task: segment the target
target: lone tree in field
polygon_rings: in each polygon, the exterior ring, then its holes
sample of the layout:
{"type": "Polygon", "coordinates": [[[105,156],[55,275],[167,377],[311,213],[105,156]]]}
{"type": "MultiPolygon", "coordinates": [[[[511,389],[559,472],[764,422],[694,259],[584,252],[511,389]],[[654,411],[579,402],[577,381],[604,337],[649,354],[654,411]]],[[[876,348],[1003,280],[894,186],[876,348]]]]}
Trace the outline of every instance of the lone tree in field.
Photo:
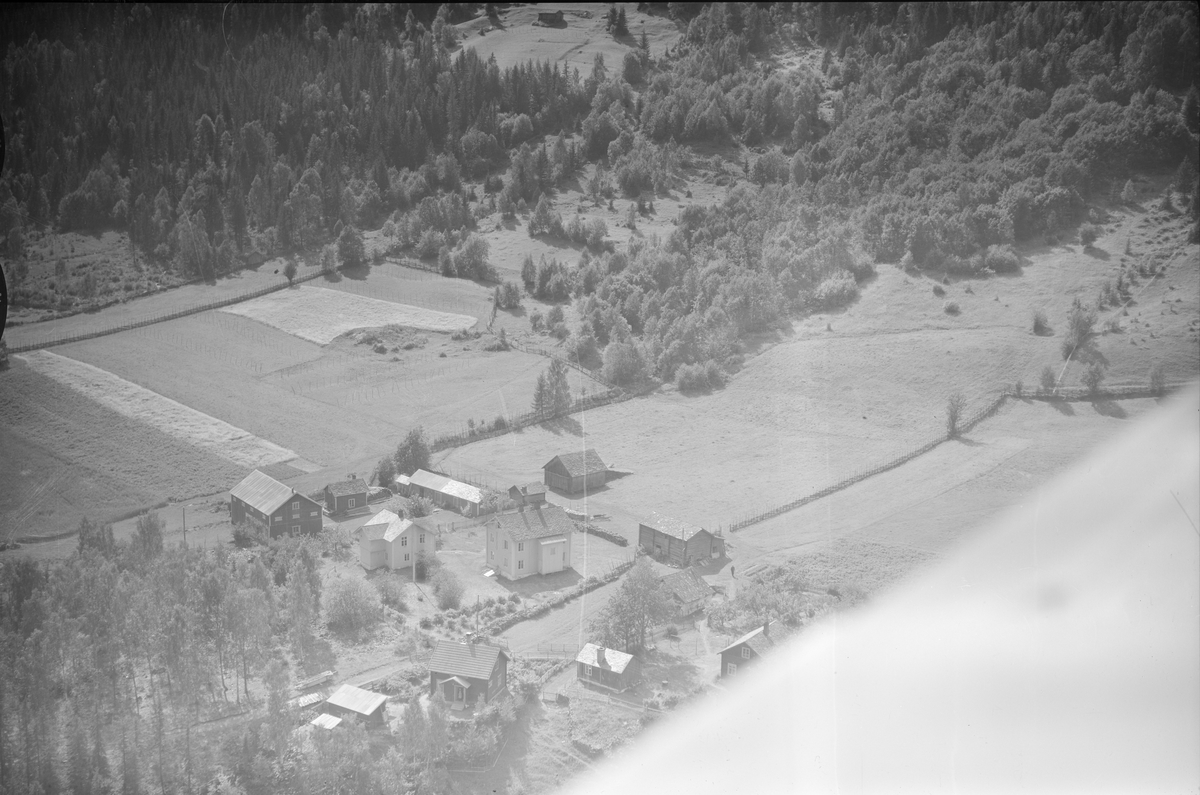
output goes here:
{"type": "Polygon", "coordinates": [[[1094,398],[1098,395],[1102,381],[1104,380],[1105,375],[1103,367],[1100,363],[1094,361],[1089,366],[1082,376],[1083,383],[1087,387],[1089,395],[1094,398]]]}
{"type": "Polygon", "coordinates": [[[1161,364],[1152,368],[1149,375],[1149,384],[1151,393],[1157,397],[1161,397],[1165,392],[1166,388],[1164,368],[1161,364]]]}
{"type": "Polygon", "coordinates": [[[1047,365],[1043,370],[1040,377],[1040,389],[1043,394],[1049,394],[1057,387],[1057,378],[1052,368],[1047,365]]]}
{"type": "Polygon", "coordinates": [[[284,271],[284,275],[288,280],[290,286],[294,284],[294,280],[297,274],[297,267],[294,261],[289,260],[285,266],[284,271]]]}
{"type": "Polygon", "coordinates": [[[954,438],[958,436],[960,431],[959,425],[965,405],[965,397],[960,393],[955,393],[948,398],[947,407],[947,428],[948,438],[954,438]]]}
{"type": "Polygon", "coordinates": [[[1069,359],[1079,348],[1086,348],[1094,335],[1094,327],[1096,316],[1094,312],[1084,308],[1081,302],[1076,297],[1068,318],[1068,328],[1061,347],[1063,359],[1069,359]]]}
{"type": "Polygon", "coordinates": [[[395,469],[398,473],[410,475],[419,469],[429,469],[430,463],[431,451],[422,427],[417,427],[409,432],[405,439],[398,447],[394,456],[395,469]]]}
{"type": "Polygon", "coordinates": [[[343,229],[338,239],[337,248],[339,256],[344,265],[353,267],[363,264],[366,259],[364,239],[360,231],[351,224],[343,229]]]}
{"type": "Polygon", "coordinates": [[[645,647],[647,633],[655,626],[669,619],[673,613],[673,607],[670,599],[648,559],[642,556],[625,577],[619,590],[592,622],[590,628],[598,640],[606,646],[619,646],[627,650],[645,647]]]}

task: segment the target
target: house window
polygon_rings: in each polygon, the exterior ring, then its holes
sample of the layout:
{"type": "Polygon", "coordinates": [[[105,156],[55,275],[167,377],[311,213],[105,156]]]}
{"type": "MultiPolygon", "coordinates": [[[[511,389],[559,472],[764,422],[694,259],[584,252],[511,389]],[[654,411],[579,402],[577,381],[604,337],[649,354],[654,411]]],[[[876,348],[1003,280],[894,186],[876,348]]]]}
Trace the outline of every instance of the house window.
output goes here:
{"type": "Polygon", "coordinates": [[[349,508],[353,508],[356,506],[356,502],[355,498],[352,497],[348,499],[348,506],[349,508]]]}
{"type": "Polygon", "coordinates": [[[506,539],[503,543],[503,547],[504,549],[508,549],[509,545],[507,540],[506,539]]]}
{"type": "Polygon", "coordinates": [[[405,552],[404,557],[404,561],[408,562],[410,559],[410,554],[405,552]]]}
{"type": "Polygon", "coordinates": [[[292,508],[294,511],[299,509],[300,504],[299,501],[294,501],[292,504],[292,508]]]}
{"type": "Polygon", "coordinates": [[[283,518],[282,516],[278,516],[274,518],[276,523],[282,522],[283,518]]]}
{"type": "Polygon", "coordinates": [[[310,513],[310,517],[317,517],[319,512],[313,511],[311,512],[310,513]]]}
{"type": "Polygon", "coordinates": [[[518,565],[517,567],[519,570],[524,568],[524,563],[523,559],[518,561],[518,565]]]}
{"type": "Polygon", "coordinates": [[[736,673],[737,669],[737,664],[731,662],[726,664],[726,675],[732,675],[736,673]]]}
{"type": "Polygon", "coordinates": [[[518,542],[517,549],[520,552],[524,550],[524,543],[522,542],[518,542]]]}
{"type": "Polygon", "coordinates": [[[293,525],[290,531],[294,534],[299,534],[301,531],[301,526],[299,525],[293,525]]]}
{"type": "Polygon", "coordinates": [[[419,544],[424,545],[425,541],[425,534],[420,534],[419,537],[419,544]]]}
{"type": "Polygon", "coordinates": [[[403,536],[401,539],[401,546],[403,547],[407,546],[407,540],[408,540],[407,536],[403,536]]]}

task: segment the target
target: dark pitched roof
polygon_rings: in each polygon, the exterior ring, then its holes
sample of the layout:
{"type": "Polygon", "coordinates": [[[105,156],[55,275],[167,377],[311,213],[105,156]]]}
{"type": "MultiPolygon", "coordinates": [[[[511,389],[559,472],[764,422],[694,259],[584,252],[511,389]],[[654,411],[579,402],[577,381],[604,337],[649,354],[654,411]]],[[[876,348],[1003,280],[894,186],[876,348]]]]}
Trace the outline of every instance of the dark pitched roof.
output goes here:
{"type": "Polygon", "coordinates": [[[680,601],[686,603],[699,599],[706,598],[712,594],[713,590],[694,569],[687,568],[678,572],[667,575],[661,578],[662,585],[680,601]]]}
{"type": "Polygon", "coordinates": [[[532,540],[556,535],[573,533],[576,527],[563,509],[557,506],[547,504],[535,507],[527,507],[522,511],[497,515],[486,524],[508,532],[514,541],[532,540]]]}
{"type": "MultiPolygon", "coordinates": [[[[721,654],[744,644],[753,649],[757,654],[762,655],[773,646],[773,640],[764,631],[764,626],[760,626],[744,635],[720,651],[721,654]]],[[[769,628],[769,621],[767,625],[769,628]]]]}
{"type": "Polygon", "coordinates": [[[236,497],[248,505],[268,515],[273,513],[291,499],[300,498],[312,503],[312,500],[262,472],[255,469],[230,491],[231,497],[236,497]]]}
{"type": "Polygon", "coordinates": [[[544,465],[543,469],[553,467],[570,477],[579,477],[598,472],[607,471],[607,467],[593,448],[582,451],[559,455],[544,465]],[[558,466],[554,466],[557,461],[558,466]]]}
{"type": "Polygon", "coordinates": [[[708,532],[703,528],[669,517],[661,515],[656,512],[651,512],[648,518],[641,524],[670,536],[686,541],[700,532],[708,532]]]}
{"type": "Polygon", "coordinates": [[[351,479],[329,484],[325,487],[336,497],[351,496],[367,493],[369,488],[365,479],[351,479]]]}
{"type": "Polygon", "coordinates": [[[465,643],[440,639],[428,666],[432,673],[486,680],[490,677],[499,655],[507,656],[501,648],[483,643],[465,643]]]}

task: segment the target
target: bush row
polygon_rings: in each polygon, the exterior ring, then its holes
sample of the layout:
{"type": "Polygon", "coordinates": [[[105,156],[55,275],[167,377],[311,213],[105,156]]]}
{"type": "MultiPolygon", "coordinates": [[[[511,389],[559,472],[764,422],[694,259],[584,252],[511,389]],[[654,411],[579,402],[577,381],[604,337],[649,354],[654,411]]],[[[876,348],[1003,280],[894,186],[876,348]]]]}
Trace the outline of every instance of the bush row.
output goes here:
{"type": "Polygon", "coordinates": [[[629,561],[619,565],[606,574],[600,577],[591,576],[574,586],[556,595],[547,601],[526,607],[516,612],[499,618],[481,629],[481,634],[497,635],[514,625],[523,621],[537,618],[568,602],[617,579],[632,567],[634,561],[629,561]]]}
{"type": "Polygon", "coordinates": [[[629,542],[625,537],[603,529],[589,523],[584,526],[584,532],[604,539],[623,547],[627,546],[629,542]]]}

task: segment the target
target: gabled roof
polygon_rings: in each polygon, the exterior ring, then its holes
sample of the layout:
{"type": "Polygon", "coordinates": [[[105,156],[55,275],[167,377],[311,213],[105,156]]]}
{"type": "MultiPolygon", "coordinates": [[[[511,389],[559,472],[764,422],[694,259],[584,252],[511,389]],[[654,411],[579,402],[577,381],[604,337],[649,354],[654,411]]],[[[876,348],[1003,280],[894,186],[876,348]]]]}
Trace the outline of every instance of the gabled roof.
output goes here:
{"type": "Polygon", "coordinates": [[[524,496],[543,495],[547,492],[547,488],[544,483],[538,482],[532,482],[521,486],[515,485],[510,487],[509,492],[511,495],[514,491],[524,496]]]}
{"type": "MultiPolygon", "coordinates": [[[[773,640],[764,631],[764,627],[760,626],[755,629],[747,633],[720,651],[719,654],[723,653],[744,644],[748,645],[757,653],[761,655],[773,646],[773,640]]],[[[769,621],[767,625],[769,628],[769,621]]]]}
{"type": "Polygon", "coordinates": [[[418,470],[409,477],[409,482],[414,485],[461,499],[476,504],[481,503],[483,495],[479,488],[439,475],[422,470],[418,470]]]}
{"type": "Polygon", "coordinates": [[[380,540],[391,542],[413,525],[412,521],[400,517],[390,510],[384,509],[377,513],[362,526],[362,539],[367,541],[380,540]]]}
{"type": "Polygon", "coordinates": [[[342,722],[342,718],[323,713],[318,715],[311,720],[309,724],[322,728],[331,730],[337,727],[342,722]]]}
{"type": "Polygon", "coordinates": [[[235,497],[265,514],[272,514],[289,500],[294,498],[301,498],[311,503],[310,499],[258,470],[254,470],[230,491],[231,497],[235,497]]]}
{"type": "Polygon", "coordinates": [[[445,640],[439,640],[429,664],[429,670],[436,675],[460,676],[472,679],[489,680],[498,658],[501,654],[509,658],[500,647],[482,643],[468,643],[445,640]]]}
{"type": "Polygon", "coordinates": [[[681,602],[686,603],[712,596],[713,588],[692,568],[686,568],[678,572],[667,575],[661,578],[662,586],[681,602]]]}
{"type": "Polygon", "coordinates": [[[633,659],[633,655],[609,648],[605,648],[593,643],[587,643],[580,650],[576,658],[576,662],[612,671],[616,673],[623,673],[633,659]],[[600,659],[601,650],[603,650],[603,663],[600,659]]]}
{"type": "Polygon", "coordinates": [[[664,516],[655,512],[651,512],[648,517],[642,524],[670,536],[686,541],[698,533],[707,532],[705,529],[671,517],[664,516]]]}
{"type": "Polygon", "coordinates": [[[594,473],[607,471],[607,467],[593,448],[589,448],[583,451],[564,454],[556,456],[544,465],[543,469],[549,469],[571,477],[579,477],[594,473]]]}
{"type": "Polygon", "coordinates": [[[547,504],[539,506],[530,506],[521,511],[494,516],[487,524],[507,532],[514,541],[534,540],[551,536],[568,534],[575,531],[575,526],[564,510],[557,506],[547,504]]]}
{"type": "Polygon", "coordinates": [[[388,698],[384,695],[346,684],[342,684],[326,701],[327,704],[346,709],[364,715],[369,715],[376,711],[388,698]]]}
{"type": "Polygon", "coordinates": [[[366,479],[351,479],[329,484],[326,487],[335,497],[354,496],[367,493],[369,488],[366,479]]]}

